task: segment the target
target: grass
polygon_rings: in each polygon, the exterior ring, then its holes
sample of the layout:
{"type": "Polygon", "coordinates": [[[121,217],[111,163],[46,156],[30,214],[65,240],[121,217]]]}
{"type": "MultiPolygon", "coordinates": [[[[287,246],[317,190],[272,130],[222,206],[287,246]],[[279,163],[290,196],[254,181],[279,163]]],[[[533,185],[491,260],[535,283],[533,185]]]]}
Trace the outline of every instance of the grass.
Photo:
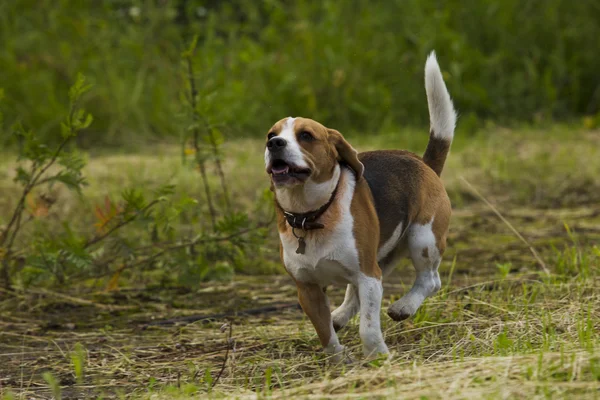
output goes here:
{"type": "MultiPolygon", "coordinates": [[[[443,177],[455,207],[448,247],[441,269],[443,291],[426,301],[414,318],[398,324],[381,314],[385,337],[393,358],[361,362],[357,319],[341,332],[341,341],[351,349],[355,363],[341,366],[331,365],[321,351],[311,324],[297,308],[254,316],[235,315],[239,310],[295,302],[295,287],[279,265],[275,234],[266,245],[265,263],[271,265],[271,275],[234,275],[230,280],[189,286],[164,287],[140,273],[117,291],[107,293],[81,284],[60,295],[51,288],[22,291],[17,296],[0,301],[0,393],[5,398],[49,398],[60,391],[63,398],[86,397],[167,398],[397,398],[598,398],[600,385],[600,247],[600,189],[596,177],[600,162],[596,154],[600,133],[560,127],[551,129],[510,131],[494,128],[470,137],[458,134],[443,177]],[[551,273],[545,275],[528,247],[460,181],[461,176],[471,183],[505,216],[538,252],[551,273]],[[146,325],[150,322],[178,316],[227,313],[229,317],[172,326],[146,325]]],[[[91,205],[129,185],[151,187],[170,179],[179,190],[203,200],[197,172],[181,166],[178,149],[167,146],[138,154],[89,155],[87,201],[58,191],[57,212],[79,221],[79,229],[89,229],[88,213],[91,205]]],[[[226,175],[234,177],[233,197],[241,209],[251,210],[267,185],[262,166],[262,143],[253,139],[227,143],[226,175]]],[[[421,153],[427,137],[423,132],[405,132],[401,135],[350,138],[359,149],[406,147],[421,153]]],[[[403,261],[385,284],[384,309],[409,288],[415,272],[403,261]]],[[[0,181],[3,194],[14,189],[7,174],[0,181]]],[[[333,304],[341,304],[342,289],[330,289],[333,304]]],[[[0,210],[5,211],[13,196],[4,195],[0,210]]]]}

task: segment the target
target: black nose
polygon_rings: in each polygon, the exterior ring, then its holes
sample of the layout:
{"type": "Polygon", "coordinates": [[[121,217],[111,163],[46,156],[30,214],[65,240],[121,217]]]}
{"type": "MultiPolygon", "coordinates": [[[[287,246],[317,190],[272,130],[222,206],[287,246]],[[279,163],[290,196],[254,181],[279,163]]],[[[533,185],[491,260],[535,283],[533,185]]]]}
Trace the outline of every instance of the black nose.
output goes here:
{"type": "Polygon", "coordinates": [[[285,139],[278,137],[274,137],[267,142],[267,148],[272,152],[282,150],[287,145],[287,141],[285,139]]]}

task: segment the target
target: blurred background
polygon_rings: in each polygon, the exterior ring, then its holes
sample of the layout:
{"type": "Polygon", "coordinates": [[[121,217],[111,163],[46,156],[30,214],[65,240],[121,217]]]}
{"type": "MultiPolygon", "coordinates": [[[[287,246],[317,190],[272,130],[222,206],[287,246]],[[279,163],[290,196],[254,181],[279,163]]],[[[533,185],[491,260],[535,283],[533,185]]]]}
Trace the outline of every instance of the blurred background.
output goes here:
{"type": "Polygon", "coordinates": [[[176,117],[181,113],[179,97],[185,82],[180,55],[198,34],[198,47],[195,57],[199,92],[204,114],[230,138],[261,137],[272,122],[288,115],[310,116],[343,132],[382,133],[408,125],[426,127],[428,115],[424,104],[423,67],[426,55],[435,48],[448,85],[461,116],[459,131],[472,133],[489,121],[505,124],[579,120],[583,116],[591,117],[587,124],[596,124],[600,101],[600,54],[587,46],[600,36],[600,7],[596,1],[535,0],[523,1],[454,0],[342,1],[205,1],[183,0],[130,1],[6,0],[0,6],[0,39],[2,43],[0,79],[4,93],[3,107],[5,125],[20,119],[37,128],[38,134],[49,139],[56,136],[61,116],[66,112],[66,92],[78,72],[85,74],[96,89],[85,98],[85,107],[96,117],[92,125],[78,136],[78,143],[85,148],[124,146],[133,148],[159,140],[177,140],[182,131],[176,117]]]}

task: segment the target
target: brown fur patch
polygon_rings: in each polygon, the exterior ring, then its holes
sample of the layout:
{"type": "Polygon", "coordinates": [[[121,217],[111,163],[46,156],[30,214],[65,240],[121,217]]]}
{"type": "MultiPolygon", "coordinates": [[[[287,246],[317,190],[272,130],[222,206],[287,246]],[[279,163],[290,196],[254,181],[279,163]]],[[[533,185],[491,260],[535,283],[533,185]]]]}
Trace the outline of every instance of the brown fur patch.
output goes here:
{"type": "Polygon", "coordinates": [[[404,230],[408,227],[409,223],[414,220],[419,208],[418,199],[421,188],[423,169],[429,169],[416,154],[400,150],[366,152],[359,154],[359,158],[365,166],[364,176],[371,190],[380,225],[380,246],[390,238],[397,227],[402,222],[404,230]]]}
{"type": "MultiPolygon", "coordinates": [[[[450,202],[442,182],[438,175],[416,154],[401,150],[387,150],[385,151],[372,151],[359,154],[359,158],[365,166],[365,179],[368,183],[371,190],[380,226],[380,236],[379,247],[383,245],[392,235],[397,226],[402,223],[405,230],[411,223],[426,224],[435,219],[432,227],[441,255],[445,247],[445,243],[451,210],[450,202]]],[[[393,253],[402,253],[402,249],[397,249],[393,253]]]]}
{"type": "Polygon", "coordinates": [[[448,140],[434,137],[433,130],[430,134],[430,138],[425,152],[423,156],[423,161],[439,176],[441,175],[445,162],[447,156],[449,152],[451,144],[451,140],[448,140]]]}
{"type": "Polygon", "coordinates": [[[354,226],[353,230],[359,257],[360,268],[363,273],[368,276],[380,279],[382,274],[377,262],[377,250],[379,246],[379,222],[375,208],[373,204],[373,199],[367,183],[363,178],[356,183],[354,196],[350,208],[354,221],[354,226]]]}
{"type": "Polygon", "coordinates": [[[322,288],[316,284],[308,284],[296,281],[299,302],[303,310],[309,318],[314,326],[322,346],[324,347],[328,345],[330,341],[332,333],[332,328],[331,315],[328,298],[322,288]]]}
{"type": "Polygon", "coordinates": [[[425,247],[424,249],[423,247],[422,253],[422,257],[427,258],[429,258],[429,252],[427,247],[425,247]]]}

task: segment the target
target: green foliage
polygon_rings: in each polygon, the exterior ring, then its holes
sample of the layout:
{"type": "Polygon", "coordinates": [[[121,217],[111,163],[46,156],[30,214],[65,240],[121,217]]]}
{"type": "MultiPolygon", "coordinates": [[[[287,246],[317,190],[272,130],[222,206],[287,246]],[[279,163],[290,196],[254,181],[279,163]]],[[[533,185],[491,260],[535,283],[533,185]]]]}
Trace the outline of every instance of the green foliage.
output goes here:
{"type": "Polygon", "coordinates": [[[44,380],[45,380],[49,387],[52,393],[53,398],[59,400],[62,398],[61,395],[61,389],[60,384],[56,377],[50,372],[44,372],[42,375],[44,380]]]}
{"type": "Polygon", "coordinates": [[[595,271],[600,265],[600,249],[596,245],[592,246],[581,246],[576,236],[569,226],[566,222],[564,226],[571,243],[562,249],[558,249],[554,248],[556,263],[556,272],[560,275],[569,278],[574,276],[581,280],[585,280],[593,276],[595,271]]]}
{"type": "Polygon", "coordinates": [[[12,0],[0,5],[0,38],[5,49],[0,55],[0,80],[8,98],[4,119],[9,125],[21,119],[40,128],[38,134],[47,139],[58,140],[61,122],[55,116],[65,114],[65,82],[81,70],[96,84],[97,90],[81,99],[97,118],[78,139],[78,144],[88,146],[125,143],[135,146],[147,142],[148,137],[176,136],[189,127],[188,121],[179,126],[172,117],[182,114],[179,89],[188,72],[180,69],[181,58],[192,59],[202,77],[197,88],[197,110],[206,120],[197,122],[230,136],[260,136],[276,120],[289,115],[308,115],[346,132],[351,130],[371,133],[409,124],[426,124],[427,114],[422,84],[425,55],[436,48],[446,79],[468,132],[488,119],[538,121],[588,115],[592,122],[600,109],[599,85],[600,55],[586,47],[589,38],[600,37],[600,10],[593,1],[552,0],[523,2],[483,0],[452,1],[422,0],[374,2],[363,0],[314,2],[309,0],[254,2],[235,0],[208,2],[197,0],[166,2],[115,0],[97,2],[12,0]]]}
{"type": "MultiPolygon", "coordinates": [[[[80,151],[68,149],[70,142],[82,131],[90,127],[93,118],[81,108],[83,97],[91,87],[81,74],[69,91],[69,107],[66,118],[61,124],[61,139],[56,143],[19,123],[14,125],[14,133],[19,145],[18,162],[14,181],[22,187],[21,197],[0,236],[0,259],[2,263],[2,281],[8,288],[16,281],[22,286],[52,283],[64,284],[73,279],[107,278],[107,291],[118,287],[121,276],[133,273],[136,267],[161,274],[164,283],[175,282],[186,285],[213,278],[229,276],[237,269],[241,269],[260,254],[259,246],[265,235],[264,226],[253,221],[245,214],[214,207],[220,199],[212,199],[211,184],[207,178],[208,162],[214,162],[221,179],[222,198],[227,199],[227,187],[219,159],[222,140],[216,130],[208,125],[202,131],[197,127],[192,127],[194,146],[198,155],[201,150],[212,156],[202,159],[197,156],[194,164],[200,167],[207,201],[210,206],[207,214],[200,210],[198,202],[189,196],[174,198],[175,186],[168,184],[147,190],[139,187],[124,188],[118,201],[106,196],[103,204],[98,204],[91,210],[95,218],[92,229],[77,230],[73,221],[64,220],[57,228],[56,222],[46,218],[55,201],[44,194],[58,184],[77,192],[82,200],[86,197],[82,190],[87,182],[82,172],[86,162],[80,151]],[[182,220],[187,220],[190,227],[206,219],[208,215],[212,223],[210,227],[200,226],[199,232],[181,231],[182,220]],[[28,222],[33,226],[27,241],[18,244],[15,240],[28,222]],[[208,150],[198,143],[201,132],[208,145],[208,150]]],[[[203,117],[196,108],[196,100],[190,100],[191,122],[192,126],[203,117]]],[[[73,361],[78,379],[82,377],[82,363],[73,361]]],[[[189,74],[191,88],[195,83],[195,77],[189,74]]],[[[191,99],[196,99],[197,91],[191,90],[191,99]]]]}
{"type": "Polygon", "coordinates": [[[514,344],[513,340],[509,338],[508,332],[505,330],[498,335],[497,334],[496,340],[494,344],[494,350],[497,354],[502,355],[510,354],[514,344]]]}
{"type": "Polygon", "coordinates": [[[203,379],[203,381],[206,386],[206,390],[210,393],[212,389],[213,383],[213,379],[210,368],[207,368],[205,371],[203,379]]]}
{"type": "Polygon", "coordinates": [[[86,354],[85,349],[81,343],[76,343],[74,350],[70,355],[71,361],[76,379],[79,384],[83,383],[86,354]]]}
{"type": "Polygon", "coordinates": [[[14,394],[9,390],[6,391],[6,392],[2,394],[2,400],[15,400],[16,398],[14,394]]]}
{"type": "Polygon", "coordinates": [[[0,259],[2,263],[2,280],[5,286],[10,287],[11,283],[11,268],[14,261],[13,246],[25,223],[32,221],[34,217],[47,213],[52,204],[51,200],[40,197],[42,201],[32,200],[33,191],[44,186],[51,186],[57,182],[62,183],[68,188],[79,192],[86,183],[81,171],[86,164],[77,151],[69,152],[65,151],[66,146],[83,129],[88,127],[93,118],[80,107],[81,97],[88,91],[91,86],[87,84],[83,76],[79,75],[75,83],[69,91],[69,112],[62,125],[62,137],[59,143],[54,146],[47,145],[33,130],[26,130],[21,123],[16,123],[13,128],[13,133],[19,142],[18,163],[14,181],[22,187],[22,194],[13,212],[7,225],[0,236],[0,259]],[[31,215],[27,221],[23,219],[27,206],[31,215]],[[58,171],[53,172],[49,170],[58,163],[59,167],[58,171]]]}
{"type": "Polygon", "coordinates": [[[497,263],[496,266],[497,267],[500,278],[505,279],[509,276],[511,269],[513,268],[512,263],[497,263]]]}

